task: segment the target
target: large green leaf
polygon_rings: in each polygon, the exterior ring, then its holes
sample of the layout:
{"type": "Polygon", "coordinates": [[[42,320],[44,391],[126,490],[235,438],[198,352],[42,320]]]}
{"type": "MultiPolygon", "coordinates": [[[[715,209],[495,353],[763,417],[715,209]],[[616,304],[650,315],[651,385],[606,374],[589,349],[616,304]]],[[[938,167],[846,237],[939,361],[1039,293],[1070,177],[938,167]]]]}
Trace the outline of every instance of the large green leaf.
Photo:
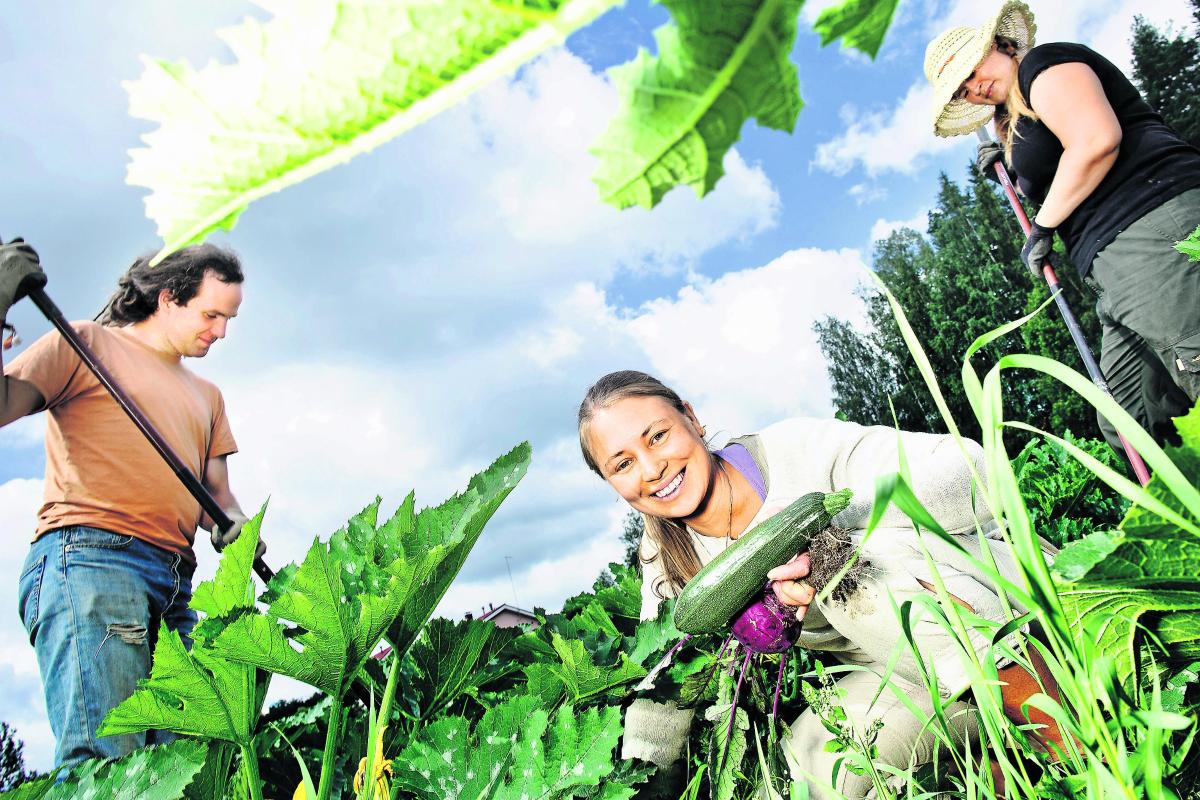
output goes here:
{"type": "Polygon", "coordinates": [[[1089,646],[1112,659],[1119,679],[1124,681],[1134,674],[1136,668],[1137,638],[1144,628],[1154,635],[1161,615],[1164,620],[1181,615],[1183,625],[1169,625],[1166,629],[1170,640],[1163,643],[1177,652],[1186,652],[1200,644],[1200,596],[1200,590],[1148,590],[1123,588],[1118,584],[1102,586],[1083,583],[1060,589],[1059,594],[1064,610],[1078,622],[1076,629],[1078,635],[1087,638],[1089,646]]]}
{"type": "Polygon", "coordinates": [[[690,185],[700,197],[712,190],[723,173],[723,156],[739,137],[742,126],[751,117],[765,127],[791,132],[802,106],[796,69],[788,58],[796,35],[796,18],[803,0],[750,0],[735,5],[718,0],[663,0],[674,20],[656,30],[657,57],[642,50],[632,62],[609,70],[622,99],[620,112],[592,147],[601,160],[594,177],[604,201],[622,209],[636,204],[650,209],[675,185],[690,185]]]}
{"type": "Polygon", "coordinates": [[[535,726],[524,729],[522,740],[517,743],[510,781],[496,797],[506,800],[522,798],[562,798],[575,796],[588,787],[595,786],[613,770],[613,753],[622,730],[620,708],[613,706],[578,711],[570,706],[563,706],[558,709],[546,733],[539,740],[534,738],[535,726]]]}
{"type": "Polygon", "coordinates": [[[434,800],[453,797],[472,798],[492,797],[502,782],[513,758],[512,751],[522,732],[539,712],[544,728],[544,713],[535,711],[538,703],[533,698],[521,696],[488,710],[478,724],[473,736],[468,721],[458,716],[441,718],[424,728],[408,744],[393,764],[396,785],[419,798],[434,800]]]}
{"type": "Polygon", "coordinates": [[[275,598],[265,615],[243,616],[231,623],[216,640],[216,650],[225,657],[306,682],[337,698],[344,695],[356,674],[416,587],[412,582],[386,573],[352,551],[335,551],[328,545],[315,540],[299,569],[287,576],[278,575],[271,583],[275,598]],[[298,629],[290,631],[281,622],[298,629]]]}
{"type": "Polygon", "coordinates": [[[55,775],[49,775],[26,781],[16,788],[0,793],[0,800],[41,800],[55,785],[55,775]]]}
{"type": "Polygon", "coordinates": [[[614,751],[621,732],[620,708],[611,707],[578,712],[570,706],[562,706],[551,720],[535,698],[520,695],[487,711],[472,733],[466,720],[460,717],[444,718],[421,730],[394,762],[396,785],[422,799],[439,800],[446,798],[492,798],[506,800],[577,797],[588,793],[614,768],[614,751]]]}
{"type": "MultiPolygon", "coordinates": [[[[420,586],[388,631],[388,639],[401,655],[405,653],[430,617],[461,568],[487,523],[503,501],[527,472],[531,455],[529,443],[523,443],[495,461],[488,469],[472,478],[466,490],[434,508],[424,509],[413,518],[410,509],[402,509],[382,528],[386,532],[396,530],[403,541],[403,550],[414,563],[413,578],[420,586]]],[[[397,565],[393,562],[385,567],[395,574],[397,565]]]]}
{"type": "Polygon", "coordinates": [[[211,63],[197,71],[187,64],[147,59],[142,77],[126,84],[132,115],[161,125],[143,137],[146,147],[132,150],[127,182],[152,189],[145,206],[165,243],[159,257],[204,237],[217,228],[229,229],[249,203],[368,151],[454,105],[490,81],[507,74],[601,14],[620,0],[294,0],[255,0],[275,16],[266,23],[251,19],[219,34],[238,59],[232,64],[211,63]]]}
{"type": "Polygon", "coordinates": [[[215,646],[222,656],[304,681],[335,697],[342,697],[386,631],[399,657],[403,657],[456,575],[489,518],[527,470],[530,452],[529,444],[522,444],[473,478],[465,492],[413,517],[411,499],[386,523],[376,528],[378,501],[357,515],[326,544],[315,540],[300,568],[279,571],[263,597],[270,602],[267,615],[244,615],[232,621],[218,637],[215,646]]]}
{"type": "Polygon", "coordinates": [[[1176,249],[1183,254],[1187,256],[1192,261],[1200,261],[1200,227],[1199,227],[1184,240],[1176,243],[1176,249]]]}
{"type": "MultiPolygon", "coordinates": [[[[1195,658],[1200,648],[1200,537],[1149,509],[1134,504],[1117,531],[1098,532],[1066,547],[1055,561],[1055,576],[1063,585],[1058,591],[1065,607],[1077,621],[1078,634],[1089,637],[1100,630],[1099,649],[1113,658],[1120,679],[1131,677],[1137,667],[1137,634],[1143,626],[1176,658],[1195,658]]],[[[1200,484],[1200,404],[1186,416],[1176,421],[1183,443],[1166,451],[1182,474],[1194,485],[1200,484]]],[[[1155,475],[1146,489],[1150,495],[1187,522],[1200,522],[1199,510],[1170,490],[1162,479],[1155,475]]]]}
{"type": "Polygon", "coordinates": [[[827,45],[838,39],[842,39],[847,47],[853,47],[874,58],[878,52],[898,4],[898,0],[846,0],[841,5],[823,10],[813,27],[821,36],[821,45],[827,45]]]}
{"type": "Polygon", "coordinates": [[[421,717],[427,720],[465,694],[475,694],[479,687],[518,669],[519,665],[510,659],[498,657],[521,632],[516,629],[502,629],[489,622],[470,620],[459,622],[437,618],[430,620],[421,637],[409,652],[418,672],[411,687],[419,694],[421,717]]]}
{"type": "Polygon", "coordinates": [[[626,685],[638,680],[647,674],[644,668],[630,660],[624,652],[619,652],[617,665],[612,667],[597,665],[582,641],[565,639],[556,633],[553,637],[553,646],[560,659],[559,664],[545,663],[533,664],[525,668],[530,691],[538,695],[546,705],[552,705],[565,696],[569,703],[578,703],[603,699],[619,694],[626,685]]]}
{"type": "Polygon", "coordinates": [[[194,630],[194,644],[189,653],[177,632],[160,627],[151,672],[133,695],[108,713],[98,730],[101,736],[155,729],[225,741],[244,747],[249,747],[266,689],[266,681],[258,682],[255,668],[227,659],[213,650],[212,640],[225,624],[254,611],[253,585],[250,577],[265,507],[243,527],[239,538],[226,548],[213,580],[201,584],[194,593],[190,607],[206,615],[194,630]]]}
{"type": "Polygon", "coordinates": [[[176,800],[183,797],[184,791],[204,764],[207,748],[206,743],[184,739],[167,745],[138,750],[121,759],[113,761],[95,760],[74,768],[70,779],[56,785],[42,797],[47,800],[176,800]]]}

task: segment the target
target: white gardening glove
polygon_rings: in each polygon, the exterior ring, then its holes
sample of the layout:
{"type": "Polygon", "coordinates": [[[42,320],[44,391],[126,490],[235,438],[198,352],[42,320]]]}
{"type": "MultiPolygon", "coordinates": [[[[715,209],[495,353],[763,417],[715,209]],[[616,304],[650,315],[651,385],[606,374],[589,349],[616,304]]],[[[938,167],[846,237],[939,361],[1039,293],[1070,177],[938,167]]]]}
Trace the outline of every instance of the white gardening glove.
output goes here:
{"type": "Polygon", "coordinates": [[[224,548],[236,540],[248,518],[235,512],[226,512],[233,523],[226,531],[222,531],[218,526],[214,525],[210,533],[210,538],[213,548],[218,552],[223,552],[224,548]]]}

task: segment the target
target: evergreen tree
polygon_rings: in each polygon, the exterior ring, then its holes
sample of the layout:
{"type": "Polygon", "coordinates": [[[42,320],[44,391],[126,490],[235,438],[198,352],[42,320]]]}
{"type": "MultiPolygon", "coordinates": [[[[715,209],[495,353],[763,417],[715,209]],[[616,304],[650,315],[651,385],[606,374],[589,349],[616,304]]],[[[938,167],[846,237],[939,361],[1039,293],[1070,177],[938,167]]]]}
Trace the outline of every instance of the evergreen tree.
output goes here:
{"type": "Polygon", "coordinates": [[[644,522],[640,513],[630,510],[624,518],[621,536],[621,540],[625,547],[625,553],[623,562],[625,566],[641,574],[641,566],[638,555],[641,539],[644,532],[644,522]]]}
{"type": "MultiPolygon", "coordinates": [[[[1034,281],[1018,257],[1024,238],[1005,197],[972,168],[969,184],[963,189],[942,174],[935,209],[930,213],[928,238],[905,228],[876,243],[873,268],[900,302],[939,380],[952,415],[965,434],[976,438],[980,433],[961,384],[962,355],[977,337],[1029,312],[1049,296],[1045,285],[1034,281]]],[[[851,419],[866,424],[892,425],[894,420],[903,429],[944,432],[946,428],[899,332],[886,298],[868,286],[863,293],[870,330],[861,333],[842,320],[827,318],[815,326],[828,365],[836,406],[851,419]]],[[[1005,416],[1057,431],[1068,429],[1081,436],[1098,435],[1092,409],[1054,380],[1012,371],[1005,373],[1005,416]]],[[[1049,356],[1082,370],[1082,365],[1056,309],[1047,309],[1036,320],[976,354],[973,365],[980,374],[991,368],[1000,354],[1027,351],[1049,356]]],[[[1073,267],[1060,257],[1060,275],[1072,306],[1095,348],[1100,340],[1091,297],[1076,284],[1073,267]]]]}
{"type": "Polygon", "coordinates": [[[17,736],[15,729],[10,726],[5,722],[0,722],[0,792],[4,792],[14,789],[31,778],[36,777],[36,773],[26,771],[23,754],[24,744],[17,736]]]}
{"type": "MultiPolygon", "coordinates": [[[[1149,104],[1161,113],[1167,123],[1173,127],[1180,136],[1194,145],[1200,146],[1200,39],[1183,34],[1170,35],[1155,28],[1139,15],[1135,20],[1132,39],[1133,67],[1133,79],[1149,104]]],[[[1192,0],[1193,14],[1196,22],[1200,25],[1200,0],[1192,0]]]]}

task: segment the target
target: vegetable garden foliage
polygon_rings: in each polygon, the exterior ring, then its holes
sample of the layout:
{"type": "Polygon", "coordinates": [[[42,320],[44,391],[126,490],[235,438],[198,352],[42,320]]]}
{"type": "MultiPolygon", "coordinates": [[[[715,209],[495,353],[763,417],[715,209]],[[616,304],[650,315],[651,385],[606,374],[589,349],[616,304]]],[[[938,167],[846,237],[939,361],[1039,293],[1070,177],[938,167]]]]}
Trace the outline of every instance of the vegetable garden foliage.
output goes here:
{"type": "MultiPolygon", "coordinates": [[[[226,549],[214,579],[197,587],[191,605],[202,616],[189,651],[176,633],[161,629],[150,674],[135,694],[112,711],[99,726],[99,735],[155,729],[169,731],[188,738],[167,747],[143,751],[113,763],[93,763],[73,771],[70,780],[52,788],[48,797],[116,797],[193,798],[264,797],[257,761],[263,730],[258,717],[271,673],[285,674],[310,683],[327,696],[319,798],[331,797],[335,783],[346,783],[337,770],[346,696],[354,682],[364,678],[363,666],[386,634],[393,648],[395,668],[406,657],[491,516],[528,470],[530,446],[523,443],[471,480],[465,492],[416,514],[411,494],[388,522],[377,523],[378,499],[325,542],[316,540],[302,564],[282,568],[255,602],[251,570],[265,508],[245,526],[240,537],[226,549]],[[231,747],[237,750],[238,774],[229,778],[231,747]]],[[[394,667],[382,697],[389,706],[399,673],[394,667]]],[[[484,649],[470,639],[464,650],[478,658],[484,649]]],[[[433,695],[429,703],[445,702],[445,696],[433,695]]]]}
{"type": "MultiPolygon", "coordinates": [[[[961,366],[962,385],[981,433],[988,478],[979,500],[1001,524],[1001,531],[1020,561],[1021,577],[1007,582],[982,562],[1004,593],[1031,610],[994,633],[951,603],[937,574],[938,602],[927,599],[925,613],[963,642],[982,739],[1005,779],[1005,794],[1014,797],[1200,797],[1200,687],[1196,684],[1200,650],[1200,405],[1176,422],[1183,444],[1164,452],[1119,405],[1079,373],[1051,359],[1025,354],[1001,355],[981,379],[971,363],[974,353],[1027,323],[1040,310],[980,336],[967,350],[961,366]],[[1010,431],[1033,434],[1061,448],[1131,504],[1117,530],[1100,529],[1066,546],[1048,569],[1004,439],[1010,431]],[[1145,490],[1074,442],[1020,421],[1008,421],[1002,397],[1008,375],[1017,370],[1037,372],[1064,384],[1111,420],[1145,458],[1155,477],[1145,490]],[[1009,657],[1032,673],[1032,651],[1044,659],[1055,681],[1057,696],[1035,695],[1028,703],[1048,714],[1065,736],[1052,758],[1029,741],[1030,729],[1007,720],[1001,702],[994,659],[1009,657]],[[1016,651],[1003,645],[1003,633],[1035,620],[1041,632],[1016,651]],[[977,657],[965,643],[972,626],[993,642],[987,653],[977,657]]],[[[898,301],[881,283],[900,331],[951,435],[961,435],[931,364],[898,301]]],[[[906,488],[910,479],[902,473],[880,481],[875,505],[895,501],[921,529],[952,543],[906,488]]],[[[949,746],[948,759],[960,773],[956,781],[966,793],[987,796],[995,791],[991,770],[979,769],[970,752],[949,746]]],[[[953,738],[944,721],[944,701],[931,691],[934,714],[929,723],[938,736],[953,738]]],[[[869,742],[849,743],[858,759],[869,753],[869,742]]],[[[914,606],[899,611],[913,625],[914,606]]],[[[896,793],[877,783],[881,798],[896,793]]]]}
{"type": "MultiPolygon", "coordinates": [[[[664,666],[662,658],[680,638],[668,600],[655,620],[640,621],[640,580],[619,563],[589,591],[566,600],[562,613],[538,612],[537,630],[503,630],[478,620],[430,620],[406,641],[403,627],[381,623],[370,602],[388,603],[392,574],[429,574],[424,591],[439,596],[445,575],[420,554],[439,550],[451,564],[523,473],[529,452],[521,447],[478,476],[465,494],[414,515],[411,497],[391,519],[379,525],[373,503],[326,543],[316,543],[303,564],[287,569],[254,604],[249,566],[262,514],[227,551],[215,578],[195,592],[205,615],[190,653],[163,637],[150,680],[104,723],[122,731],[160,725],[185,733],[183,741],[111,763],[87,765],[57,788],[48,780],[30,782],[8,797],[305,798],[300,764],[318,776],[323,797],[349,797],[356,768],[365,774],[359,798],[593,798],[597,800],[786,797],[803,788],[791,784],[780,744],[795,717],[811,703],[836,733],[846,768],[870,775],[874,728],[858,731],[840,710],[836,683],[805,650],[794,650],[785,674],[779,719],[770,717],[778,661],[750,670],[730,732],[728,725],[734,681],[729,668],[742,655],[720,650],[722,636],[695,637],[664,666]],[[623,707],[636,696],[696,709],[685,757],[670,767],[619,759],[623,707]],[[328,651],[337,655],[298,670],[324,691],[257,718],[267,671],[249,667],[274,657],[281,665],[328,651]],[[383,673],[370,657],[353,674],[378,700],[379,720],[372,725],[371,707],[341,693],[349,667],[364,652],[356,631],[398,630],[383,673]],[[322,605],[334,580],[346,587],[379,582],[368,602],[322,605]],[[268,622],[263,640],[234,647],[220,644],[248,617],[268,622]],[[220,677],[237,667],[249,670],[233,683],[220,677]],[[289,654],[272,656],[271,646],[289,648],[289,654]]],[[[1199,785],[1194,770],[1200,663],[1200,616],[1190,600],[1200,593],[1193,534],[1197,508],[1176,478],[1200,479],[1200,412],[1199,408],[1179,424],[1184,445],[1167,453],[1180,475],[1147,450],[1158,475],[1147,500],[1069,439],[1027,449],[1007,468],[990,460],[1001,496],[1021,479],[1029,508],[1042,503],[1046,521],[1091,514],[1092,533],[1063,550],[1046,585],[1008,586],[1013,597],[1038,596],[1035,614],[1061,650],[1041,644],[1064,693],[1056,712],[1077,736],[1079,750],[1053,764],[1029,745],[1027,732],[998,716],[988,725],[995,670],[980,662],[974,692],[985,740],[1002,763],[1013,797],[1185,797],[1199,785]],[[1068,495],[1086,479],[1067,459],[1077,459],[1139,500],[1114,529],[1120,510],[1087,498],[1068,508],[1068,495]],[[1038,761],[1045,777],[1021,775],[1021,759],[1038,761]],[[1057,470],[1064,478],[1041,492],[1042,476],[1057,470]],[[1146,788],[1156,769],[1164,793],[1146,788]]],[[[942,791],[948,796],[990,796],[990,774],[978,770],[975,756],[947,746],[943,764],[963,773],[950,778],[944,768],[902,774],[907,792],[942,791]]],[[[898,502],[936,536],[937,525],[905,493],[903,475],[882,483],[877,503],[898,502]]],[[[1018,513],[1007,518],[1014,535],[1029,535],[1018,513]]],[[[948,600],[936,605],[952,616],[957,606],[948,600]]],[[[419,592],[421,609],[436,604],[419,592]]],[[[899,797],[894,785],[879,796],[899,797]]]]}
{"type": "MultiPolygon", "coordinates": [[[[219,229],[229,230],[250,203],[368,151],[458,103],[491,80],[506,75],[618,4],[621,0],[310,0],[301,2],[255,1],[275,15],[267,23],[250,19],[220,34],[238,59],[232,64],[211,63],[198,71],[186,64],[146,58],[143,76],[126,84],[132,115],[160,125],[144,137],[145,147],[132,150],[127,182],[151,189],[145,205],[164,242],[158,259],[219,229]]],[[[613,72],[624,105],[595,148],[601,159],[595,178],[605,200],[619,207],[656,204],[667,191],[683,183],[707,194],[722,174],[722,159],[749,117],[769,127],[791,132],[802,104],[796,70],[789,58],[801,0],[753,0],[735,5],[708,0],[662,0],[676,20],[656,31],[657,55],[643,53],[613,72]]],[[[875,56],[893,15],[897,0],[847,0],[821,14],[815,25],[824,45],[837,40],[875,56]]]]}

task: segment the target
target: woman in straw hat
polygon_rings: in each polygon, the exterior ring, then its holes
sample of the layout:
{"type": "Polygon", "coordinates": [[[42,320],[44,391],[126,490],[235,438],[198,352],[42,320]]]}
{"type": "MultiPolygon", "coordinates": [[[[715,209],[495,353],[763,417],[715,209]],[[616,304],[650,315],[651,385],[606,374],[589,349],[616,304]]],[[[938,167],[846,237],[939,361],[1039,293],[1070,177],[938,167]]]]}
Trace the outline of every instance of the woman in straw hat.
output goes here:
{"type": "MultiPolygon", "coordinates": [[[[994,175],[993,163],[1002,157],[1023,194],[1040,204],[1021,257],[1038,278],[1056,231],[1084,280],[1097,295],[1097,311],[1103,326],[1100,365],[1115,399],[1160,441],[1174,437],[1171,417],[1184,413],[1200,396],[1200,265],[1191,263],[1172,246],[1200,225],[1200,152],[1171,130],[1115,65],[1083,45],[1068,43],[1033,44],[1036,30],[1032,12],[1024,2],[1010,1],[980,27],[955,27],[933,39],[926,52],[924,70],[934,92],[934,133],[946,137],[972,133],[992,119],[1001,144],[980,144],[978,164],[985,175],[994,175]]],[[[1117,444],[1116,432],[1102,417],[1099,423],[1110,443],[1117,444]]]]}

